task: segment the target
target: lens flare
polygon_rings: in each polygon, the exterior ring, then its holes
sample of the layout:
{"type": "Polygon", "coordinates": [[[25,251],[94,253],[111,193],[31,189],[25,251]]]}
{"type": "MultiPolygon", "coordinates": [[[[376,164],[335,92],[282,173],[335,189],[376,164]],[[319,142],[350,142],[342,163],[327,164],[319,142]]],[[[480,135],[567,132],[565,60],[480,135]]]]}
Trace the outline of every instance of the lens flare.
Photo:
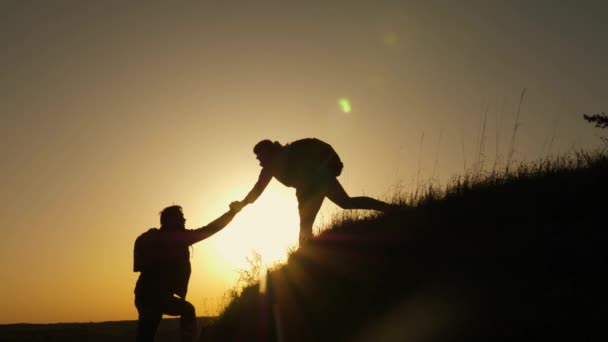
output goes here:
{"type": "Polygon", "coordinates": [[[351,105],[349,100],[345,98],[340,98],[338,102],[341,109],[344,113],[350,113],[351,111],[351,105]]]}
{"type": "Polygon", "coordinates": [[[384,45],[390,48],[393,48],[397,46],[399,39],[397,33],[393,32],[386,32],[383,37],[383,39],[384,45]]]}

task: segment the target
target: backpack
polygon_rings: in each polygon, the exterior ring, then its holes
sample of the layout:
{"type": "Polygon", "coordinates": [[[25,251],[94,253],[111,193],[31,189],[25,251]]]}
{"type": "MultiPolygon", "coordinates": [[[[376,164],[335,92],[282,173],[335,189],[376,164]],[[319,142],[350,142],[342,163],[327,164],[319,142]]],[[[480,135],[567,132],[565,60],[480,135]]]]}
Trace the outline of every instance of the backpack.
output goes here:
{"type": "Polygon", "coordinates": [[[343,165],[339,156],[332,146],[316,138],[308,138],[304,139],[298,140],[285,145],[285,151],[287,155],[287,160],[288,164],[301,170],[306,170],[315,174],[319,174],[323,173],[330,177],[337,177],[342,173],[343,165]]]}
{"type": "Polygon", "coordinates": [[[147,267],[155,264],[156,260],[158,257],[156,253],[157,246],[158,242],[158,235],[159,229],[155,228],[152,228],[147,231],[139,235],[136,239],[134,245],[134,255],[133,272],[141,272],[147,267]]]}
{"type": "Polygon", "coordinates": [[[134,244],[134,249],[133,272],[150,272],[153,276],[143,283],[138,282],[138,287],[142,289],[148,286],[156,287],[160,286],[173,292],[182,298],[184,298],[186,294],[191,271],[189,256],[190,256],[187,245],[180,241],[175,239],[167,239],[167,234],[156,228],[152,228],[137,237],[134,244]]]}

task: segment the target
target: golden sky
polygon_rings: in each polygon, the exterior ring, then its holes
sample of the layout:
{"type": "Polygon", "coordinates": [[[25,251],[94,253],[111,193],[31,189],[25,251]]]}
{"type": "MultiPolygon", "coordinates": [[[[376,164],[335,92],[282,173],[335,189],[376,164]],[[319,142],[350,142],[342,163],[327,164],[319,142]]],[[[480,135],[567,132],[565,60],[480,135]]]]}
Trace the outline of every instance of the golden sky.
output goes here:
{"type": "MultiPolygon", "coordinates": [[[[168,205],[182,204],[189,228],[201,227],[223,213],[231,201],[241,199],[255,181],[260,168],[251,151],[257,141],[267,138],[284,142],[315,136],[332,144],[346,165],[340,180],[349,193],[387,197],[401,185],[410,192],[422,177],[444,183],[473,165],[482,134],[486,138],[483,154],[487,167],[507,156],[521,92],[525,88],[515,148],[515,160],[528,160],[600,145],[599,132],[582,119],[582,114],[608,111],[608,56],[606,6],[601,2],[510,1],[410,2],[307,2],[289,6],[281,2],[200,2],[195,5],[170,3],[138,5],[119,2],[37,2],[4,4],[0,18],[0,140],[1,165],[0,248],[0,323],[136,320],[132,294],[137,274],[131,272],[133,240],[145,229],[159,225],[158,212],[168,205]],[[352,109],[345,113],[344,98],[352,109]]],[[[267,262],[275,262],[297,238],[297,214],[294,190],[273,182],[257,203],[247,208],[220,234],[195,245],[189,299],[201,314],[213,313],[222,294],[235,283],[238,269],[253,249],[261,252],[267,262]]],[[[326,201],[316,226],[320,227],[337,207],[326,201]]]]}

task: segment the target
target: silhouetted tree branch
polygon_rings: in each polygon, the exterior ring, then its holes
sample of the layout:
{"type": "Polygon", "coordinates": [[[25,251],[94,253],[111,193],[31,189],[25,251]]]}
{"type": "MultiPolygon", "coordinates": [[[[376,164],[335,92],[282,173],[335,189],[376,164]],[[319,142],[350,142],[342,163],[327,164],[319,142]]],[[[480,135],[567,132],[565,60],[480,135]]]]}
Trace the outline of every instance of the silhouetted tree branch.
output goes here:
{"type": "Polygon", "coordinates": [[[584,114],[583,116],[586,121],[590,122],[595,124],[595,127],[602,128],[607,128],[608,126],[608,116],[603,112],[600,114],[596,114],[590,115],[584,114]]]}

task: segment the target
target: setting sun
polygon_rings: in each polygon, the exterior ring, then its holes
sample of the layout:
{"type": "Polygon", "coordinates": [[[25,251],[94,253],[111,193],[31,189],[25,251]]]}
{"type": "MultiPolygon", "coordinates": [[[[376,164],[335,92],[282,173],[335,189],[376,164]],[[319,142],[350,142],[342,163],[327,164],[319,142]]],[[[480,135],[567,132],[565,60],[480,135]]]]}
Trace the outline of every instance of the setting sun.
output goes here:
{"type": "Polygon", "coordinates": [[[297,206],[294,190],[273,182],[255,203],[245,208],[226,229],[217,234],[217,238],[212,242],[212,246],[225,264],[223,268],[228,272],[232,273],[236,270],[250,268],[246,257],[251,257],[254,252],[260,254],[264,265],[269,266],[278,262],[284,261],[289,249],[297,246],[299,221],[297,206]]]}

